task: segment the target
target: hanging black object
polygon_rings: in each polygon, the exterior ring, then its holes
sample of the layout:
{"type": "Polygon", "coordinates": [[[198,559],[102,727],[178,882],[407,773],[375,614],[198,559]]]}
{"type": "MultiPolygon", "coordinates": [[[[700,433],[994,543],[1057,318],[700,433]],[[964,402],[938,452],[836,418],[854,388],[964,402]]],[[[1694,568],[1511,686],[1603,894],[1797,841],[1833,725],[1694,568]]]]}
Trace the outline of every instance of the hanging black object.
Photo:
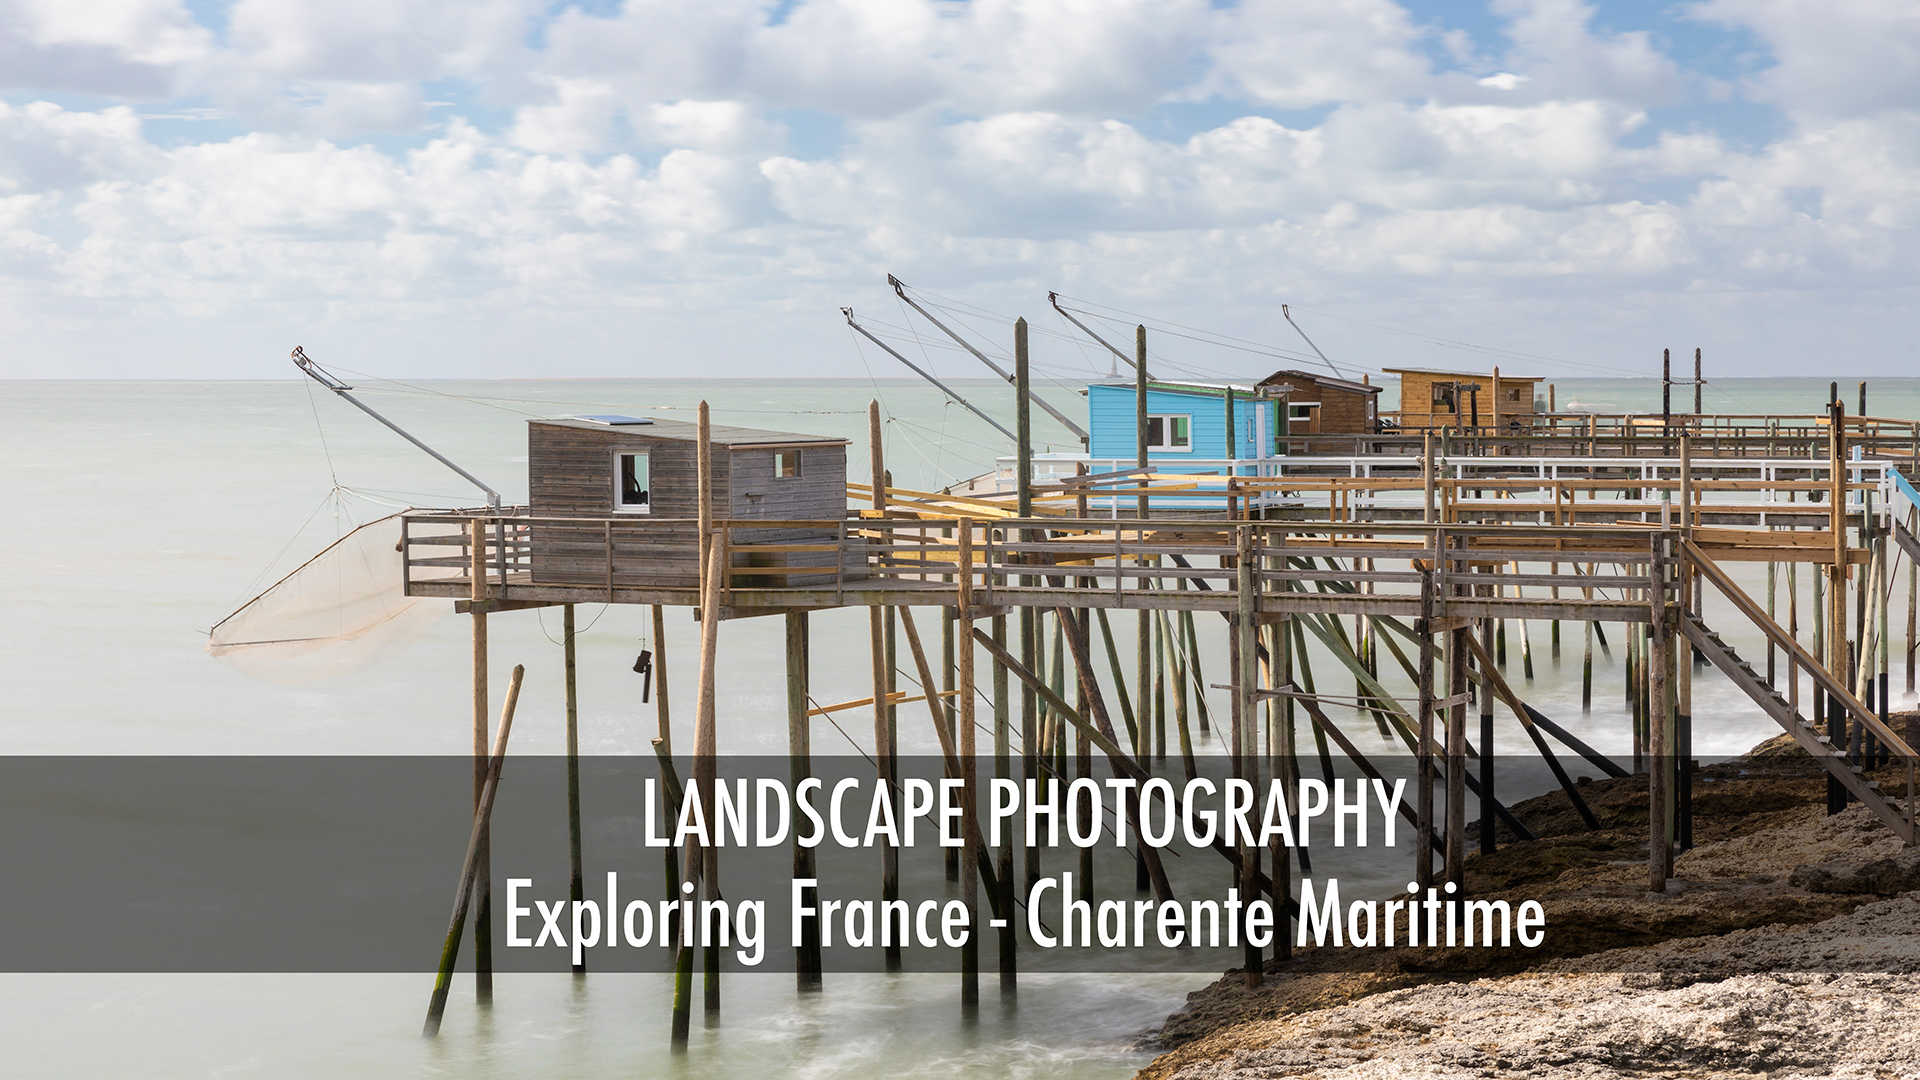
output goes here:
{"type": "Polygon", "coordinates": [[[652,652],[642,648],[633,666],[632,670],[643,675],[643,682],[642,701],[646,704],[650,699],[650,693],[652,666],[652,652]]]}

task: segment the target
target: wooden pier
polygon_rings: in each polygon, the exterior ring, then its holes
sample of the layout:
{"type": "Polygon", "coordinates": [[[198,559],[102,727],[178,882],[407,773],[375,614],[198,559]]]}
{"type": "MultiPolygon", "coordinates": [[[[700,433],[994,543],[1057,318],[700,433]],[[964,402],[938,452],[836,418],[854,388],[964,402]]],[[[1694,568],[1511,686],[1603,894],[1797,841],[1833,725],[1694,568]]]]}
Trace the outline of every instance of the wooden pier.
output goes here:
{"type": "MultiPolygon", "coordinates": [[[[1908,844],[1916,842],[1912,738],[1887,724],[1891,559],[1920,549],[1892,505],[1913,490],[1899,470],[1920,448],[1912,422],[1847,420],[1837,407],[1827,424],[1753,426],[1698,417],[1659,433],[1537,416],[1528,435],[1435,438],[1373,437],[1363,458],[1286,458],[1287,475],[1176,477],[1139,465],[1038,481],[1024,452],[1014,490],[1003,495],[900,490],[886,483],[875,418],[870,482],[846,484],[851,509],[836,517],[730,517],[708,481],[713,442],[704,417],[692,436],[701,493],[693,515],[498,510],[409,512],[402,521],[407,595],[448,599],[475,619],[475,748],[485,751],[487,617],[516,610],[587,603],[646,605],[694,608],[701,619],[692,786],[713,783],[716,651],[727,620],[777,615],[785,619],[790,761],[795,782],[810,771],[810,718],[861,707],[872,711],[875,768],[883,781],[896,776],[900,708],[923,701],[951,775],[964,781],[970,807],[981,769],[1001,777],[1088,774],[1096,750],[1117,776],[1141,777],[1168,754],[1169,694],[1176,751],[1191,763],[1191,718],[1207,730],[1209,686],[1231,691],[1223,730],[1236,778],[1298,778],[1297,722],[1375,776],[1376,765],[1327,718],[1328,707],[1357,708],[1415,759],[1416,880],[1461,885],[1469,847],[1468,794],[1477,795],[1482,851],[1494,844],[1496,818],[1517,835],[1531,835],[1500,801],[1490,764],[1495,701],[1512,712],[1576,808],[1586,807],[1559,756],[1569,753],[1615,776],[1628,772],[1541,712],[1503,674],[1507,624],[1517,624],[1527,665],[1529,621],[1585,628],[1590,693],[1592,634],[1615,625],[1628,652],[1636,770],[1649,773],[1648,887],[1665,890],[1675,851],[1689,843],[1693,660],[1716,667],[1827,770],[1833,805],[1861,802],[1908,844]],[[810,612],[868,608],[873,687],[864,700],[822,707],[809,698],[810,612]],[[1774,583],[1805,568],[1813,591],[1814,647],[1802,645],[1795,589],[1782,625],[1774,583]],[[1316,692],[1306,667],[1309,641],[1333,655],[1355,693],[1316,692]],[[975,755],[976,676],[983,661],[991,681],[991,752],[975,755]],[[1225,617],[1226,656],[1201,657],[1194,619],[1225,617]],[[1765,598],[1750,595],[1726,569],[1733,562],[1767,564],[1765,598]],[[1131,674],[1107,615],[1137,613],[1131,674]],[[1889,761],[1906,764],[1905,791],[1884,791],[1865,773],[1889,761]],[[1728,645],[1731,633],[1765,642],[1764,669],[1728,645]],[[1379,673],[1397,664],[1414,690],[1396,697],[1379,673]],[[1190,512],[1200,496],[1219,499],[1217,511],[1190,512]],[[917,698],[897,686],[902,671],[921,687],[917,698]]],[[[1013,904],[1018,852],[990,848],[975,834],[955,864],[976,930],[1013,904]]],[[[1288,909],[1290,853],[1215,845],[1249,895],[1264,891],[1288,909]]],[[[687,852],[680,873],[708,894],[717,887],[717,852],[687,852]]],[[[1169,892],[1152,847],[1138,844],[1139,888],[1169,892]]],[[[997,951],[972,949],[964,959],[962,1003],[978,1002],[978,965],[997,951]]],[[[693,960],[682,956],[675,1033],[684,1040],[693,960]]],[[[663,656],[658,656],[662,766],[672,772],[663,656]]],[[[1002,987],[1014,986],[1018,964],[1009,930],[997,948],[1002,987]]],[[[819,952],[801,944],[799,988],[821,986],[819,952]]],[[[899,895],[897,852],[880,852],[882,892],[899,895]]],[[[719,1010],[717,959],[708,950],[707,1010],[719,1010]]],[[[1251,951],[1244,970],[1257,984],[1268,958],[1251,951]]],[[[1037,851],[1026,851],[1025,877],[1038,876],[1037,851]]]]}

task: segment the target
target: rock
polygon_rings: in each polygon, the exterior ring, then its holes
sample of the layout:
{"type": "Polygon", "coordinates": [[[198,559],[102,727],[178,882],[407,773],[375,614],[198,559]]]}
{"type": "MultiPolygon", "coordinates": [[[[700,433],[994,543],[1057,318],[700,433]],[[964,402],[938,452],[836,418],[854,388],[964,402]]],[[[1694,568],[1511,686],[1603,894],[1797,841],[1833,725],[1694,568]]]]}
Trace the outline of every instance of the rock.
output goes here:
{"type": "Polygon", "coordinates": [[[1920,856],[1905,858],[1881,858],[1858,864],[1832,862],[1797,866],[1789,878],[1789,885],[1814,893],[1839,894],[1868,894],[1889,897],[1920,889],[1920,856]]]}

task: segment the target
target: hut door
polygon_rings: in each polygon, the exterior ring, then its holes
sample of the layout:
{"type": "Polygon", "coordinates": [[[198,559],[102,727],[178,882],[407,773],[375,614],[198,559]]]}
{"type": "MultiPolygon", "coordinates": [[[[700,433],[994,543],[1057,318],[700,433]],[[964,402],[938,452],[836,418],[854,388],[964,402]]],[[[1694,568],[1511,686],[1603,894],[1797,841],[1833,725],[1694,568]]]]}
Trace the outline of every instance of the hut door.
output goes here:
{"type": "Polygon", "coordinates": [[[649,455],[644,452],[617,452],[614,456],[614,511],[618,513],[650,513],[650,480],[649,455]]]}

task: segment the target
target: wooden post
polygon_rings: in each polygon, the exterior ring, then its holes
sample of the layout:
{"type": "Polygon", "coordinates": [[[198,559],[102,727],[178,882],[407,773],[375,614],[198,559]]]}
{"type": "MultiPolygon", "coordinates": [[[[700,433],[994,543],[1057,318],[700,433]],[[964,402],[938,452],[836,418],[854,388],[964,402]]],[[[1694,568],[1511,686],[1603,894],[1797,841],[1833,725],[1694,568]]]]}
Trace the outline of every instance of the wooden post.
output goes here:
{"type": "MultiPolygon", "coordinates": [[[[869,606],[869,637],[877,782],[891,793],[898,779],[893,772],[894,757],[889,753],[894,725],[891,705],[892,677],[892,610],[884,605],[869,606]]],[[[871,507],[874,517],[884,520],[887,512],[887,475],[879,402],[870,399],[868,410],[868,432],[870,448],[871,507]]],[[[883,900],[891,901],[899,898],[898,851],[883,835],[879,839],[883,900]]],[[[900,969],[900,949],[896,942],[885,947],[885,963],[888,971],[900,969]]],[[[891,544],[892,532],[880,527],[875,542],[881,545],[891,544]]]]}
{"type": "MultiPolygon", "coordinates": [[[[1920,634],[1916,634],[1918,617],[1920,613],[1920,564],[1909,558],[1907,562],[1907,595],[1908,603],[1905,644],[1905,692],[1910,697],[1916,693],[1916,657],[1920,652],[1920,634]]],[[[1910,509],[1908,526],[1910,532],[1920,529],[1920,509],[1910,509]]],[[[1910,746],[1916,741],[1911,719],[1907,739],[1910,746]]],[[[1920,448],[1920,440],[1916,440],[1916,446],[1920,448]]]]}
{"type": "Polygon", "coordinates": [[[462,933],[471,899],[478,893],[482,849],[487,837],[489,822],[525,669],[517,664],[512,672],[498,732],[487,760],[480,799],[477,803],[461,876],[423,1031],[426,1036],[436,1036],[440,1028],[462,933]]]}
{"type": "MultiPolygon", "coordinates": [[[[563,638],[567,768],[570,875],[570,899],[576,903],[584,901],[581,831],[578,719],[575,604],[564,604],[563,609],[563,638]]],[[[575,976],[585,975],[584,950],[581,961],[571,965],[575,976]]]]}
{"type": "MultiPolygon", "coordinates": [[[[1253,525],[1242,525],[1235,528],[1238,591],[1232,652],[1235,659],[1232,776],[1250,782],[1256,791],[1260,790],[1257,748],[1250,738],[1257,727],[1255,706],[1258,596],[1255,568],[1253,525]]],[[[1239,890],[1245,904],[1258,896],[1258,846],[1246,844],[1240,841],[1239,890]]],[[[1263,978],[1262,951],[1249,942],[1244,943],[1245,985],[1250,988],[1261,986],[1263,978]]]]}
{"type": "MultiPolygon", "coordinates": [[[[1015,323],[1016,447],[1017,451],[1016,514],[1023,521],[1032,517],[1032,473],[1029,340],[1028,323],[1022,318],[1015,323]]],[[[1037,747],[1039,700],[1034,688],[1022,679],[1021,716],[1022,780],[1038,784],[1042,781],[1037,747]]],[[[1019,608],[1020,662],[1029,673],[1036,670],[1039,641],[1035,610],[1024,605],[1019,608]]],[[[1027,890],[1040,879],[1040,849],[1033,845],[1025,845],[1023,859],[1027,890]]],[[[1038,579],[1029,573],[1020,576],[1021,586],[1033,586],[1038,579]]],[[[1020,529],[1020,539],[1028,543],[1035,539],[1030,529],[1020,529]]],[[[1145,440],[1145,422],[1141,420],[1139,439],[1145,440]]],[[[1145,383],[1143,363],[1138,379],[1145,383]]]]}
{"type": "Polygon", "coordinates": [[[1656,536],[1650,578],[1649,670],[1648,773],[1649,840],[1649,891],[1664,892],[1671,869],[1671,848],[1668,832],[1669,783],[1672,769],[1672,750],[1669,739],[1671,716],[1668,693],[1673,671],[1672,639],[1667,602],[1669,564],[1666,556],[1667,536],[1656,536]]]}
{"type": "MultiPolygon", "coordinates": [[[[785,614],[785,649],[788,725],[790,790],[798,790],[801,783],[811,776],[809,704],[809,629],[807,612],[799,611],[785,614]]],[[[800,940],[796,943],[796,984],[800,992],[823,990],[823,975],[819,919],[817,914],[801,920],[800,940]]],[[[794,833],[792,866],[794,880],[817,879],[815,848],[801,844],[798,829],[794,833]]],[[[817,908],[818,886],[802,888],[801,899],[804,904],[817,908]]]]}
{"type": "Polygon", "coordinates": [[[1434,440],[1432,431],[1428,430],[1423,433],[1422,462],[1423,497],[1423,522],[1430,524],[1437,524],[1436,495],[1436,464],[1434,454],[1434,440]]]}
{"type": "MultiPolygon", "coordinates": [[[[1847,610],[1846,591],[1848,546],[1846,536],[1847,515],[1845,407],[1836,394],[1830,412],[1830,527],[1832,534],[1832,561],[1828,568],[1826,637],[1828,670],[1833,677],[1844,685],[1850,681],[1850,644],[1847,638],[1847,610]]],[[[1824,695],[1827,700],[1829,734],[1837,748],[1847,746],[1846,712],[1834,695],[1824,695]]],[[[1836,779],[1828,777],[1830,813],[1844,809],[1849,795],[1836,779]]]]}
{"type": "MultiPolygon", "coordinates": [[[[1150,612],[1143,607],[1136,615],[1135,713],[1138,725],[1132,753],[1137,761],[1149,761],[1152,722],[1150,612]]],[[[1143,469],[1148,466],[1148,417],[1146,363],[1146,333],[1144,324],[1136,326],[1136,376],[1137,467],[1143,469]]],[[[1139,526],[1135,534],[1138,540],[1145,539],[1145,523],[1150,517],[1150,500],[1147,494],[1147,478],[1143,473],[1136,509],[1139,526]]],[[[1144,589],[1149,583],[1143,577],[1136,582],[1136,588],[1144,589]]],[[[1136,556],[1135,564],[1145,566],[1145,556],[1136,556]]],[[[1144,860],[1138,864],[1139,873],[1144,874],[1144,860]]]]}
{"type": "Polygon", "coordinates": [[[1662,406],[1663,438],[1671,436],[1671,389],[1672,383],[1670,349],[1663,349],[1662,390],[1662,406]]]}
{"type": "Polygon", "coordinates": [[[1157,614],[1161,635],[1171,640],[1171,675],[1174,719],[1184,772],[1187,779],[1192,781],[1197,775],[1189,718],[1189,670],[1185,654],[1184,638],[1177,632],[1177,622],[1165,611],[1157,614]]]}
{"type": "MultiPolygon", "coordinates": [[[[1007,668],[996,659],[992,671],[994,718],[994,741],[995,777],[1003,781],[1011,778],[1010,704],[1007,668]]],[[[1009,918],[1001,929],[999,940],[1000,983],[1003,996],[1011,995],[1017,991],[1017,930],[1015,922],[1009,918]]],[[[1015,843],[1012,830],[1008,830],[998,853],[996,879],[999,891],[999,910],[1014,911],[1013,856],[1015,843]]],[[[1004,653],[1007,633],[1007,621],[1005,615],[994,615],[991,621],[991,635],[996,649],[1004,653]]],[[[971,625],[962,628],[968,633],[967,648],[973,647],[971,625]]]]}
{"type": "Polygon", "coordinates": [[[1455,702],[1448,711],[1446,728],[1445,839],[1446,846],[1445,865],[1446,880],[1458,891],[1464,889],[1464,841],[1466,782],[1466,702],[1470,628],[1463,625],[1453,631],[1447,649],[1449,676],[1449,698],[1455,702]]]}
{"type": "Polygon", "coordinates": [[[1584,632],[1582,683],[1582,713],[1590,713],[1591,709],[1593,678],[1593,652],[1595,623],[1591,620],[1583,620],[1584,632]]]}
{"type": "MultiPolygon", "coordinates": [[[[1674,655],[1670,669],[1673,673],[1672,692],[1671,747],[1672,767],[1668,770],[1676,784],[1669,803],[1674,812],[1673,824],[1669,831],[1676,842],[1676,850],[1683,852],[1692,849],[1692,723],[1693,647],[1690,641],[1669,635],[1674,655]]],[[[1690,608],[1691,591],[1684,585],[1690,575],[1685,560],[1675,560],[1681,584],[1674,602],[1679,617],[1685,617],[1690,608]]]]}
{"type": "Polygon", "coordinates": [[[1702,349],[1696,346],[1694,361],[1694,412],[1697,418],[1703,414],[1702,349]]]}
{"type": "Polygon", "coordinates": [[[1501,454],[1501,447],[1497,440],[1506,433],[1501,421],[1503,397],[1500,381],[1499,366],[1494,366],[1491,371],[1491,432],[1494,438],[1494,454],[1501,454]]]}
{"type": "MultiPolygon", "coordinates": [[[[698,490],[697,525],[699,536],[699,553],[701,572],[705,573],[708,566],[708,551],[713,527],[712,454],[710,416],[708,404],[704,400],[699,403],[697,412],[696,481],[698,490]]],[[[705,594],[703,577],[703,602],[705,594]]]]}
{"type": "MultiPolygon", "coordinates": [[[[724,543],[710,542],[702,592],[699,676],[696,703],[693,768],[693,782],[706,822],[716,821],[714,791],[717,780],[716,680],[718,632],[726,555],[724,543]]],[[[709,1026],[717,1022],[721,1006],[719,969],[720,951],[717,943],[703,947],[705,1012],[709,1026]]],[[[721,900],[718,878],[718,847],[699,847],[697,840],[689,839],[689,853],[699,857],[700,898],[705,902],[721,900]]]]}
{"type": "Polygon", "coordinates": [[[656,604],[651,607],[652,625],[654,698],[658,732],[658,737],[662,742],[665,753],[671,756],[672,750],[668,688],[668,672],[665,643],[664,611],[661,605],[656,604]]]}
{"type": "MultiPolygon", "coordinates": [[[[1491,678],[1483,682],[1479,691],[1479,745],[1480,787],[1478,802],[1480,813],[1480,830],[1479,851],[1483,854],[1495,852],[1497,844],[1497,821],[1494,809],[1495,792],[1493,739],[1494,727],[1494,695],[1490,690],[1491,678]]],[[[1483,649],[1491,651],[1494,619],[1482,620],[1481,634],[1483,649]]]]}
{"type": "Polygon", "coordinates": [[[1844,404],[1836,400],[1832,407],[1830,430],[1830,528],[1832,532],[1832,562],[1829,569],[1827,637],[1829,649],[1828,662],[1830,674],[1844,683],[1848,677],[1848,645],[1846,637],[1847,604],[1845,583],[1848,574],[1847,513],[1847,481],[1845,421],[1844,404]]]}
{"type": "Polygon", "coordinates": [[[1435,644],[1433,625],[1439,609],[1435,592],[1436,575],[1443,574],[1443,560],[1448,556],[1440,533],[1434,535],[1434,557],[1432,567],[1421,572],[1421,616],[1417,626],[1419,641],[1418,701],[1416,759],[1416,882],[1422,892],[1433,885],[1433,855],[1434,765],[1432,753],[1433,737],[1435,644]]]}
{"type": "MultiPolygon", "coordinates": [[[[486,553],[488,524],[478,516],[471,522],[470,565],[472,612],[472,697],[473,799],[476,813],[480,806],[488,768],[488,723],[489,701],[488,618],[484,603],[488,595],[486,553]]],[[[481,1004],[492,1002],[490,871],[490,835],[482,824],[477,851],[477,873],[473,880],[475,919],[474,931],[476,998],[481,1004]]]]}
{"type": "MultiPolygon", "coordinates": [[[[956,611],[941,607],[941,691],[949,737],[953,737],[958,716],[955,699],[956,655],[956,611]]],[[[963,867],[960,853],[954,848],[943,849],[947,880],[956,881],[963,867]]],[[[923,693],[933,693],[932,687],[923,688],[923,693]]],[[[943,575],[944,580],[953,581],[953,575],[943,575]]],[[[951,536],[952,529],[942,530],[944,535],[951,536]]]]}
{"type": "MultiPolygon", "coordinates": [[[[972,641],[973,572],[972,521],[962,518],[957,523],[957,615],[959,625],[967,630],[966,643],[957,656],[958,755],[962,771],[962,815],[970,830],[977,817],[976,731],[974,690],[976,649],[972,641]]],[[[979,1000],[979,937],[982,929],[978,899],[979,873],[978,850],[969,837],[960,854],[961,898],[968,913],[968,932],[962,948],[962,976],[961,997],[963,1008],[976,1008],[979,1000]]]]}

